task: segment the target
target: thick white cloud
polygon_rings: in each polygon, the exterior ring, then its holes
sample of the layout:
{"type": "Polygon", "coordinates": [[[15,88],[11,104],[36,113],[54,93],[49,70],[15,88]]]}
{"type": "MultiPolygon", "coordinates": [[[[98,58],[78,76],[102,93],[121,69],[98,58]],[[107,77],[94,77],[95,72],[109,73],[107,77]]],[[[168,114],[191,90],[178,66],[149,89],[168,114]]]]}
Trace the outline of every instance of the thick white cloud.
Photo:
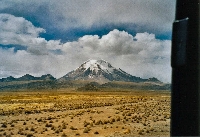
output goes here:
{"type": "Polygon", "coordinates": [[[69,57],[74,62],[78,62],[77,64],[81,63],[86,60],[90,58],[100,59],[104,59],[110,62],[115,66],[119,67],[132,74],[138,76],[145,78],[154,77],[158,77],[160,80],[170,82],[171,77],[170,58],[171,40],[162,40],[156,39],[154,34],[150,34],[146,32],[144,33],[139,33],[134,37],[126,32],[124,31],[120,31],[115,29],[107,34],[101,37],[101,38],[96,35],[92,36],[93,35],[89,35],[79,38],[79,41],[69,42],[63,44],[62,50],[68,58],[69,57]]]}
{"type": "MultiPolygon", "coordinates": [[[[60,77],[65,74],[68,71],[68,62],[65,57],[65,56],[51,54],[51,53],[47,55],[39,56],[32,54],[23,50],[19,50],[15,53],[12,48],[8,50],[2,49],[0,47],[0,59],[1,57],[0,64],[1,64],[0,69],[0,76],[3,77],[12,76],[17,77],[21,76],[25,74],[31,74],[35,76],[40,76],[44,74],[48,74],[48,73],[58,77],[60,77]]],[[[73,69],[71,68],[69,68],[69,69],[73,69]]]]}
{"type": "Polygon", "coordinates": [[[22,17],[16,17],[12,15],[8,14],[0,14],[0,44],[5,45],[20,45],[28,48],[28,51],[34,54],[40,55],[43,54],[47,54],[48,52],[47,48],[48,50],[49,46],[50,48],[54,47],[55,50],[56,46],[57,45],[61,42],[59,41],[48,41],[43,38],[39,37],[39,33],[44,33],[46,31],[42,28],[35,27],[33,24],[22,17]]]}
{"type": "Polygon", "coordinates": [[[22,17],[16,17],[12,15],[8,14],[0,14],[0,42],[3,44],[21,44],[27,39],[33,38],[37,38],[39,35],[39,33],[45,32],[45,30],[41,28],[38,28],[32,25],[32,23],[26,20],[22,17]]]}
{"type": "Polygon", "coordinates": [[[139,76],[143,78],[156,77],[165,82],[170,82],[171,77],[170,58],[170,50],[171,40],[162,40],[156,39],[154,34],[144,33],[138,33],[134,36],[124,31],[120,31],[116,29],[101,37],[97,35],[86,35],[80,38],[76,41],[62,43],[59,41],[52,40],[48,41],[43,38],[39,37],[39,34],[44,32],[44,29],[33,26],[31,22],[29,22],[23,18],[17,17],[7,14],[0,14],[0,22],[2,26],[0,33],[0,44],[6,45],[13,44],[21,45],[27,47],[27,50],[19,50],[15,53],[13,48],[9,49],[0,49],[0,77],[12,75],[13,76],[19,76],[28,73],[37,76],[44,74],[49,73],[57,77],[60,77],[79,66],[80,64],[89,59],[104,59],[111,63],[115,67],[120,68],[135,76],[139,76]],[[59,54],[55,54],[57,49],[59,50],[59,54]]]}

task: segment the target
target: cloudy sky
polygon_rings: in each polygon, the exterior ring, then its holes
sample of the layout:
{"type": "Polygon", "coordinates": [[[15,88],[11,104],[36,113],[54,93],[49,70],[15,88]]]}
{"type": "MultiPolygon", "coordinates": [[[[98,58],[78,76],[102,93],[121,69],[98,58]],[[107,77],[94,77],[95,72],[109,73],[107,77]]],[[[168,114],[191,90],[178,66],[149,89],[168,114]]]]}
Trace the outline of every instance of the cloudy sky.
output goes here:
{"type": "Polygon", "coordinates": [[[171,82],[171,74],[170,59],[172,24],[175,13],[175,0],[0,0],[0,78],[11,76],[19,77],[27,73],[35,76],[39,76],[50,73],[57,78],[61,77],[70,71],[75,69],[86,60],[91,59],[103,59],[111,63],[114,67],[119,68],[135,76],[144,78],[155,77],[164,82],[171,82]]]}

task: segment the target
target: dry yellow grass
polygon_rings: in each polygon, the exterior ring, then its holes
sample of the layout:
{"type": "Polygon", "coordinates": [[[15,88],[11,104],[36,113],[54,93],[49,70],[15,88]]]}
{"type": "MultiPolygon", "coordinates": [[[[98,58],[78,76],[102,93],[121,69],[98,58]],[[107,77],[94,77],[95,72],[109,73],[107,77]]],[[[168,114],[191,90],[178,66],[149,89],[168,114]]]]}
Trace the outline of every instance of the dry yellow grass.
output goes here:
{"type": "Polygon", "coordinates": [[[86,137],[99,136],[110,136],[108,137],[117,136],[153,136],[162,135],[169,136],[170,112],[170,92],[158,91],[135,91],[127,90],[122,92],[110,90],[106,92],[78,92],[68,89],[64,89],[59,91],[38,91],[16,92],[2,92],[0,95],[0,136],[36,136],[40,137],[55,136],[69,137],[78,136],[86,137]]]}

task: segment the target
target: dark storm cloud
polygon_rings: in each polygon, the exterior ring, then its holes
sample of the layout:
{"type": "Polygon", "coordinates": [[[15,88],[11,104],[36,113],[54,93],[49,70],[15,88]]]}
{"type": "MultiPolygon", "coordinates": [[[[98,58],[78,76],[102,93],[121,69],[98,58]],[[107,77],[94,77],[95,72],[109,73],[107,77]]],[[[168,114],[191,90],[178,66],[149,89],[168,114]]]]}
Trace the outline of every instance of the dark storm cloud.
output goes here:
{"type": "Polygon", "coordinates": [[[161,34],[164,32],[166,33],[171,31],[171,25],[174,18],[175,2],[174,0],[147,0],[143,1],[139,0],[93,0],[59,0],[59,2],[55,0],[47,1],[49,0],[4,0],[0,2],[0,12],[10,13],[16,16],[22,16],[31,21],[36,26],[40,26],[53,34],[55,30],[60,31],[64,33],[64,30],[69,30],[77,28],[84,28],[88,30],[91,28],[95,29],[95,25],[98,29],[98,27],[102,27],[106,24],[113,25],[120,24],[121,26],[129,24],[132,24],[130,28],[131,31],[136,30],[134,31],[140,32],[145,30],[151,32],[161,34]]]}

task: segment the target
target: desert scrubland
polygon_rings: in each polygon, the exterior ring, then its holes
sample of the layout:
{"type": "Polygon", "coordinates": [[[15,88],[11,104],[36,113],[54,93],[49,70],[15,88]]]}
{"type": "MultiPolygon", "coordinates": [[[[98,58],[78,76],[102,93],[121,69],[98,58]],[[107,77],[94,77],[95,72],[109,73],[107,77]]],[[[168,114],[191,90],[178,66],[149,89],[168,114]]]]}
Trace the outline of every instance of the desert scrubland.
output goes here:
{"type": "Polygon", "coordinates": [[[70,137],[78,136],[83,137],[117,137],[126,136],[124,137],[133,136],[169,136],[170,130],[170,91],[156,91],[122,90],[116,90],[112,89],[105,91],[98,91],[92,92],[76,91],[72,89],[62,89],[58,90],[31,91],[5,92],[0,92],[0,136],[15,137],[22,137],[24,136],[29,137],[33,136],[38,137],[47,137],[51,136],[70,137]]]}

